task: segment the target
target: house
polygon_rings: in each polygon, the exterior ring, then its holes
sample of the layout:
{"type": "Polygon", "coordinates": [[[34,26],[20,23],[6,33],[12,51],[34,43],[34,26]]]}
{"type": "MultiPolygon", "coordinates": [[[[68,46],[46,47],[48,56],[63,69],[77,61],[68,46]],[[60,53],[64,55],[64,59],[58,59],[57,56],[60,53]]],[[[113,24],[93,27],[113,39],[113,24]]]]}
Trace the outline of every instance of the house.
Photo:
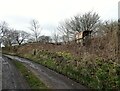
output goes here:
{"type": "Polygon", "coordinates": [[[84,45],[87,39],[88,40],[91,36],[91,32],[93,31],[82,31],[80,32],[76,32],[75,37],[76,44],[77,43],[81,43],[79,44],[84,45]]]}

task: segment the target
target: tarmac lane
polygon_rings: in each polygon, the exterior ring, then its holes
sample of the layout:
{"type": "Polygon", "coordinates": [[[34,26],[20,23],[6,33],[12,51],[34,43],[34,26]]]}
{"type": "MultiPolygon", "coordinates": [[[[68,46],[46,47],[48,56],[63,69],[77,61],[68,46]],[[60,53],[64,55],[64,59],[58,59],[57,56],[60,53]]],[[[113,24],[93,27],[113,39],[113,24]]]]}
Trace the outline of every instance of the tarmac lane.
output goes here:
{"type": "Polygon", "coordinates": [[[0,56],[0,91],[2,90],[2,59],[3,61],[1,54],[0,56]]]}
{"type": "Polygon", "coordinates": [[[23,76],[21,74],[12,63],[11,59],[8,58],[3,56],[2,59],[3,57],[2,62],[2,90],[7,89],[30,89],[30,88],[23,76]]]}
{"type": "Polygon", "coordinates": [[[17,61],[19,61],[25,65],[29,70],[30,68],[30,71],[34,73],[43,83],[45,83],[46,86],[52,89],[87,89],[87,88],[80,84],[70,79],[65,76],[54,71],[46,67],[31,61],[27,59],[21,58],[16,56],[4,55],[6,56],[17,61]]]}

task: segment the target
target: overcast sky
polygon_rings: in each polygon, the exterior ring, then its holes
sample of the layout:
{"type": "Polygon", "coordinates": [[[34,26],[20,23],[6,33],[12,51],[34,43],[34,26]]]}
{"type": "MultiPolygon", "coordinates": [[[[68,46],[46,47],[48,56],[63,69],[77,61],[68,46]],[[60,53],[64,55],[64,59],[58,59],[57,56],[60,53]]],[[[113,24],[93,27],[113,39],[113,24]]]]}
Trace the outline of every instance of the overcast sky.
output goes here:
{"type": "Polygon", "coordinates": [[[102,20],[113,20],[111,19],[117,20],[118,18],[118,1],[120,0],[0,0],[0,21],[6,21],[12,29],[13,28],[20,30],[24,30],[29,32],[30,31],[28,27],[30,27],[30,23],[31,19],[35,19],[38,20],[41,25],[41,26],[43,29],[41,35],[43,34],[47,35],[51,35],[51,31],[54,31],[56,28],[59,22],[63,21],[64,19],[69,18],[75,15],[79,14],[83,14],[86,12],[91,11],[96,12],[100,15],[102,20]]]}

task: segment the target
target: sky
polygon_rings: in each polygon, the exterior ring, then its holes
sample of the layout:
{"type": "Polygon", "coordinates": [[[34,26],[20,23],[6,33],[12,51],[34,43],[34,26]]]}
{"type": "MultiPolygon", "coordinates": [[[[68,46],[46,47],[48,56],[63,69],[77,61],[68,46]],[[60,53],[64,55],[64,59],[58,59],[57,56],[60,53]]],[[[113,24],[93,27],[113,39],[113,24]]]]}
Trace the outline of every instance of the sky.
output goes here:
{"type": "Polygon", "coordinates": [[[56,29],[59,23],[63,21],[68,18],[72,17],[75,15],[79,14],[83,14],[86,12],[92,11],[98,13],[100,17],[101,20],[117,20],[118,18],[118,1],[120,0],[0,0],[0,21],[6,21],[9,25],[10,28],[13,28],[19,30],[23,30],[27,32],[31,32],[29,28],[30,26],[30,22],[33,18],[34,19],[38,20],[42,28],[41,35],[51,35],[56,29]]]}

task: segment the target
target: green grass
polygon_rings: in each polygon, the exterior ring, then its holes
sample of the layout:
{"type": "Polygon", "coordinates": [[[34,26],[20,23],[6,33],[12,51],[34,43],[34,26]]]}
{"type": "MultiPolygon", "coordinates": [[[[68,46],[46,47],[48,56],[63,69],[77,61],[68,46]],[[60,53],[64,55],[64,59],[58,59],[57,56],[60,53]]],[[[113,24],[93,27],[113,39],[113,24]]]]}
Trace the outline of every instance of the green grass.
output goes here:
{"type": "Polygon", "coordinates": [[[89,88],[96,89],[108,90],[111,89],[120,89],[120,64],[117,63],[113,60],[105,60],[98,57],[93,60],[89,60],[85,59],[86,60],[80,59],[76,59],[65,53],[52,53],[44,51],[40,51],[37,55],[28,54],[24,54],[20,55],[19,56],[30,59],[31,60],[35,62],[43,65],[48,67],[49,68],[67,76],[72,79],[84,85],[89,88]],[[62,58],[62,61],[61,61],[58,59],[59,57],[62,58]],[[75,61],[79,63],[77,67],[75,61]]]}
{"type": "Polygon", "coordinates": [[[45,84],[38,79],[40,78],[38,78],[29,70],[21,63],[17,61],[14,60],[13,62],[14,64],[21,73],[23,76],[23,78],[24,76],[31,89],[47,89],[47,85],[46,87],[45,84]]]}
{"type": "Polygon", "coordinates": [[[76,70],[75,67],[77,67],[73,64],[72,63],[73,61],[74,63],[74,60],[63,60],[62,63],[58,63],[60,62],[53,57],[51,60],[51,56],[53,56],[48,54],[47,53],[43,55],[41,51],[39,54],[38,52],[38,55],[31,56],[33,55],[29,54],[26,54],[26,56],[24,56],[32,60],[33,61],[41,64],[48,67],[49,68],[61,73],[76,81],[81,83],[90,88],[97,89],[107,90],[110,89],[120,89],[120,78],[119,74],[120,70],[120,66],[111,60],[108,60],[96,59],[92,61],[76,60],[80,62],[80,63],[76,70]],[[48,58],[44,58],[44,56],[46,56],[47,54],[48,58]],[[67,61],[71,62],[71,63],[67,63],[69,62],[67,61]]]}

